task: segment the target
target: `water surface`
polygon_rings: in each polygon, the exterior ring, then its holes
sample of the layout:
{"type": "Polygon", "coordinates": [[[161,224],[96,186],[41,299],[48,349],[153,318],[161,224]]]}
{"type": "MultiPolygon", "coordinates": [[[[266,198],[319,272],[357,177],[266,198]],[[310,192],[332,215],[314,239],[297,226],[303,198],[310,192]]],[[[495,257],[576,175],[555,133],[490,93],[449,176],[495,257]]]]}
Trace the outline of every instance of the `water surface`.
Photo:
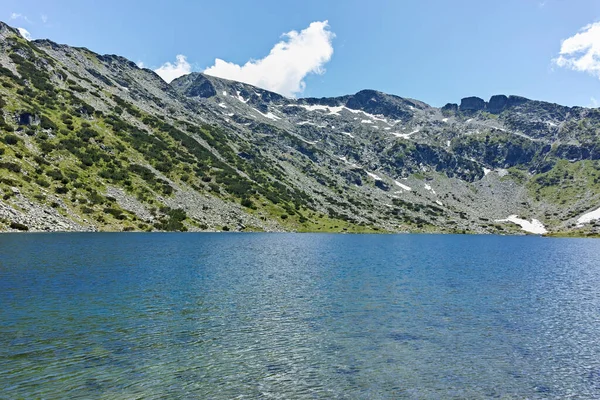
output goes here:
{"type": "Polygon", "coordinates": [[[560,239],[525,237],[425,235],[231,234],[8,234],[0,235],[0,398],[150,398],[405,398],[409,399],[486,398],[600,398],[600,240],[560,239]]]}

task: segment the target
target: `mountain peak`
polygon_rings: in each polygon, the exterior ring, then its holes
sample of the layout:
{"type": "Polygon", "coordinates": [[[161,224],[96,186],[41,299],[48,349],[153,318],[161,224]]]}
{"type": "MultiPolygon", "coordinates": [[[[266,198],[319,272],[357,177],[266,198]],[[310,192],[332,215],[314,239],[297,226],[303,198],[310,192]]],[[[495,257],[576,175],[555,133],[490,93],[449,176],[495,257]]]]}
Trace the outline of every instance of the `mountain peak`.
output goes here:
{"type": "Polygon", "coordinates": [[[491,96],[490,100],[487,102],[481,98],[474,96],[466,97],[461,99],[461,102],[459,107],[460,111],[470,112],[483,111],[487,111],[491,113],[497,114],[501,112],[506,108],[519,105],[531,100],[524,97],[512,95],[508,96],[501,94],[491,96]]]}
{"type": "Polygon", "coordinates": [[[22,37],[18,29],[11,26],[2,21],[0,21],[0,34],[4,35],[11,34],[17,35],[21,37],[22,37]]]}
{"type": "Polygon", "coordinates": [[[245,83],[217,77],[198,72],[194,72],[173,80],[170,84],[171,87],[187,97],[208,98],[224,94],[247,99],[252,104],[278,102],[282,102],[287,98],[276,93],[245,83]]]}

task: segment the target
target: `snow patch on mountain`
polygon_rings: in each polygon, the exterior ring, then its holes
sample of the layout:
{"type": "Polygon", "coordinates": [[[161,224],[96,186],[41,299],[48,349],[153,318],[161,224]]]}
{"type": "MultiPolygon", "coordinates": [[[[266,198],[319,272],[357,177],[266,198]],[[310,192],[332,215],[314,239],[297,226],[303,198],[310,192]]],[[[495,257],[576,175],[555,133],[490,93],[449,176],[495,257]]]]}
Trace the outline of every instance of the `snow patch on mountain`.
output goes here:
{"type": "Polygon", "coordinates": [[[409,133],[405,133],[391,132],[391,134],[397,137],[405,139],[410,139],[411,136],[419,132],[421,130],[417,129],[409,133]]]}
{"type": "Polygon", "coordinates": [[[582,227],[584,224],[592,222],[600,219],[600,208],[599,207],[598,209],[588,212],[580,216],[577,221],[577,227],[582,227]]]}
{"type": "Polygon", "coordinates": [[[435,190],[428,184],[425,184],[424,186],[425,190],[427,190],[433,193],[434,194],[436,194],[435,190]]]}
{"type": "Polygon", "coordinates": [[[542,222],[536,219],[532,219],[531,221],[519,218],[517,215],[511,215],[505,219],[497,220],[494,222],[511,222],[520,226],[522,230],[530,233],[539,234],[544,234],[548,232],[542,222]]]}
{"type": "Polygon", "coordinates": [[[413,190],[412,189],[412,188],[408,186],[403,184],[396,180],[394,180],[394,183],[398,186],[404,190],[409,191],[413,190]]]}
{"type": "MultiPolygon", "coordinates": [[[[298,106],[302,107],[308,111],[325,111],[329,113],[325,115],[339,115],[339,113],[346,107],[342,106],[337,106],[315,105],[307,105],[303,104],[298,106]]],[[[294,106],[292,105],[287,105],[290,106],[294,106]]]]}
{"type": "Polygon", "coordinates": [[[248,102],[248,99],[244,99],[241,95],[239,91],[236,92],[237,96],[237,99],[243,103],[244,103],[244,104],[248,102]]]}
{"type": "Polygon", "coordinates": [[[375,174],[368,171],[366,171],[367,175],[374,179],[374,180],[378,181],[382,180],[382,178],[375,174]]]}
{"type": "Polygon", "coordinates": [[[304,142],[311,145],[315,145],[320,141],[309,141],[299,136],[298,137],[299,139],[304,142]]]}
{"type": "Polygon", "coordinates": [[[265,114],[254,108],[252,110],[264,117],[275,121],[282,119],[271,112],[269,112],[265,114]]]}

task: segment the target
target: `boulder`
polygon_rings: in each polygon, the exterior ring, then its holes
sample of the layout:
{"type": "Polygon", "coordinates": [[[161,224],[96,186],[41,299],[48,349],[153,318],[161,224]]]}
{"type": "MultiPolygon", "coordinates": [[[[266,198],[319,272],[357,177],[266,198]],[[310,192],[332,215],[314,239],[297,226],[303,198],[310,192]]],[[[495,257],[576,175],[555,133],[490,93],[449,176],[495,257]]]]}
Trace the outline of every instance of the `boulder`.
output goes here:
{"type": "Polygon", "coordinates": [[[40,121],[39,117],[34,114],[27,112],[21,112],[17,117],[17,121],[19,125],[25,125],[29,126],[33,125],[37,125],[41,122],[40,121]]]}
{"type": "Polygon", "coordinates": [[[361,176],[361,172],[364,173],[364,171],[362,170],[344,170],[339,174],[345,179],[348,184],[354,184],[358,186],[362,186],[363,185],[363,181],[362,180],[365,176],[361,176]]]}
{"type": "Polygon", "coordinates": [[[391,190],[390,189],[390,188],[387,184],[380,180],[378,180],[375,182],[375,186],[382,190],[387,191],[391,190]]]}

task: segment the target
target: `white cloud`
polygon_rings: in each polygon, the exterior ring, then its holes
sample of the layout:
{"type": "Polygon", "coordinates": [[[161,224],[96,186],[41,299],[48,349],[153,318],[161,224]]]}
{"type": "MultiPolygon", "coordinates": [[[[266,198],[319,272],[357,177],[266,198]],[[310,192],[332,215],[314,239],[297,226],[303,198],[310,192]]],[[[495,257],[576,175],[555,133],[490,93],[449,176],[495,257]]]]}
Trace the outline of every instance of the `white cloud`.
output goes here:
{"type": "Polygon", "coordinates": [[[577,71],[586,72],[600,78],[600,21],[583,27],[577,34],[562,41],[560,52],[558,57],[553,60],[556,65],[577,71]]]}
{"type": "Polygon", "coordinates": [[[309,73],[321,74],[325,72],[324,65],[331,59],[333,52],[332,40],[336,35],[329,30],[328,21],[317,22],[312,23],[299,33],[295,31],[291,31],[283,35],[284,39],[275,45],[267,56],[259,60],[251,60],[242,66],[216,58],[214,65],[206,69],[204,73],[215,76],[247,83],[291,97],[304,91],[305,85],[304,79],[309,73]]]}
{"type": "Polygon", "coordinates": [[[48,19],[47,15],[43,14],[41,15],[41,19],[44,24],[47,23],[48,19]]]}
{"type": "Polygon", "coordinates": [[[591,97],[590,100],[590,107],[594,108],[598,108],[599,104],[598,100],[594,97],[591,97]]]}
{"type": "Polygon", "coordinates": [[[139,61],[136,63],[139,68],[145,68],[145,63],[143,61],[139,61]]]}
{"type": "Polygon", "coordinates": [[[28,41],[32,40],[31,35],[26,29],[19,27],[17,29],[22,37],[26,39],[28,41]]]}
{"type": "Polygon", "coordinates": [[[31,23],[31,22],[28,18],[28,17],[24,15],[19,13],[13,13],[15,12],[11,13],[10,20],[13,20],[22,19],[29,23],[31,23]]]}
{"type": "Polygon", "coordinates": [[[174,64],[167,62],[157,69],[154,70],[160,77],[168,83],[177,78],[184,75],[191,73],[191,65],[186,61],[186,56],[182,55],[176,55],[176,63],[174,64]]]}

